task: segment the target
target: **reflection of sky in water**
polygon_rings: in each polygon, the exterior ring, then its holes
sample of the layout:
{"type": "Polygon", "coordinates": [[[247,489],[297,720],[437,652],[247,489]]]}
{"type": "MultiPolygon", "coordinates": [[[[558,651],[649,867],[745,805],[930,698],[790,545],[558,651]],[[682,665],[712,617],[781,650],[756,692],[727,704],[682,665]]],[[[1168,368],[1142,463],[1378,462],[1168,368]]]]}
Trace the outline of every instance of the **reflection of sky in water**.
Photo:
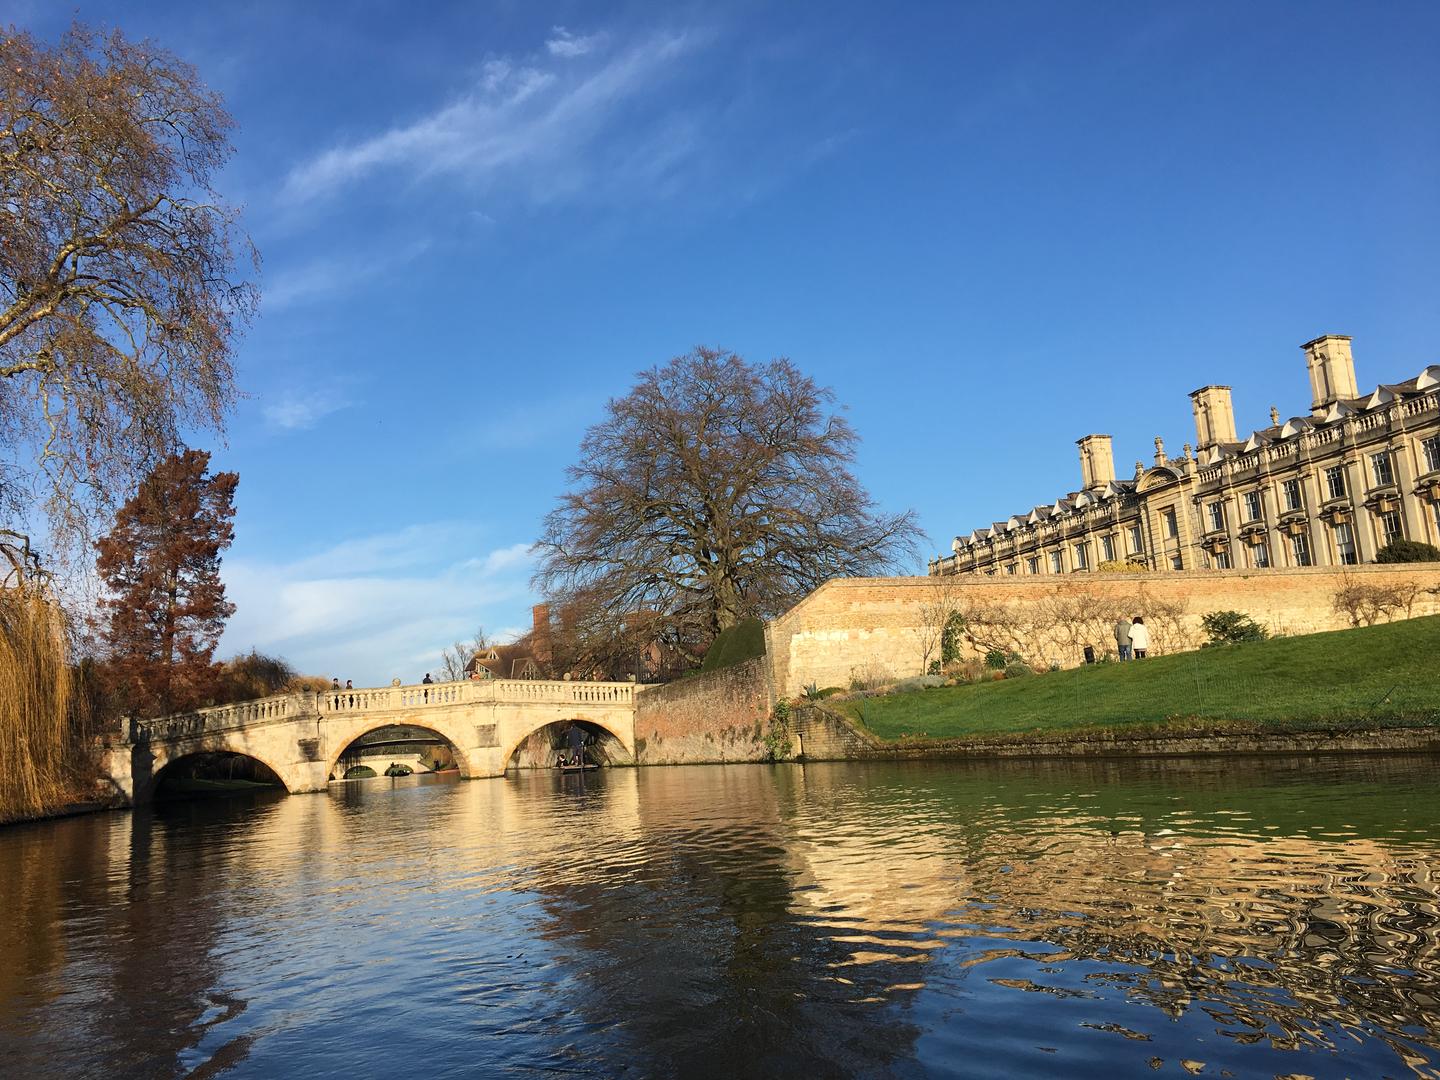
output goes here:
{"type": "Polygon", "coordinates": [[[0,1040],[23,1075],[160,1075],[389,1074],[397,1046],[422,1050],[426,1074],[558,1070],[589,1075],[1085,1075],[1090,1074],[1437,1075],[1440,980],[1435,866],[1440,849],[1440,807],[1432,794],[1433,761],[1356,761],[675,768],[444,784],[378,781],[246,808],[212,803],[0,831],[0,956],[0,1040]]]}

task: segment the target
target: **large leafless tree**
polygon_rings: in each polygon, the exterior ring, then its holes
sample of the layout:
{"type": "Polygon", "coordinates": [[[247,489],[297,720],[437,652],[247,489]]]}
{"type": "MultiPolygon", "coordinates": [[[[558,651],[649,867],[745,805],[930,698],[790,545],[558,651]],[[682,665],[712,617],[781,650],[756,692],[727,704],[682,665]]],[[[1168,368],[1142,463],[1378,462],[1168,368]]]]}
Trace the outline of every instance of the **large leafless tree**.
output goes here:
{"type": "Polygon", "coordinates": [[[607,416],[584,435],[578,463],[568,471],[572,486],[545,520],[535,583],[562,613],[569,604],[602,611],[616,623],[637,612],[654,613],[646,632],[674,641],[705,640],[748,617],[770,617],[831,577],[887,573],[915,556],[918,532],[913,513],[881,514],[851,472],[858,436],[833,408],[834,396],[783,358],[752,366],[733,353],[701,348],[641,374],[629,394],[608,403],[607,416]]]}
{"type": "Polygon", "coordinates": [[[221,429],[234,398],[231,341],[255,309],[256,289],[245,275],[256,266],[253,249],[238,228],[237,211],[221,201],[211,182],[230,154],[232,119],[190,66],[149,42],[135,43],[76,25],[54,46],[14,28],[0,30],[0,518],[14,528],[45,513],[59,539],[74,539],[114,506],[113,494],[130,491],[160,461],[179,448],[182,428],[221,429]]]}

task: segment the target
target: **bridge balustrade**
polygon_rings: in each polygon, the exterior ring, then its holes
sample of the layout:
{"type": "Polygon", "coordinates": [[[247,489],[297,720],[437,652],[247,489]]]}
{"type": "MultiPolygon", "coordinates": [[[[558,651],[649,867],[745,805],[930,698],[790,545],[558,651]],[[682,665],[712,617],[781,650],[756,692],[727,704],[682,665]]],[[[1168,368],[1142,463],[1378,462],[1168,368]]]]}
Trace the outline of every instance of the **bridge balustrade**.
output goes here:
{"type": "Polygon", "coordinates": [[[134,727],[137,737],[148,740],[164,740],[230,730],[265,721],[290,717],[301,711],[299,699],[307,695],[283,694],[250,701],[204,708],[188,713],[153,719],[136,721],[134,727]]]}
{"type": "Polygon", "coordinates": [[[135,736],[143,740],[168,740],[236,729],[268,721],[309,715],[366,714],[494,702],[561,705],[576,704],[631,706],[634,702],[634,683],[534,680],[473,680],[458,682],[282,694],[256,700],[200,709],[189,713],[135,722],[135,736]]]}

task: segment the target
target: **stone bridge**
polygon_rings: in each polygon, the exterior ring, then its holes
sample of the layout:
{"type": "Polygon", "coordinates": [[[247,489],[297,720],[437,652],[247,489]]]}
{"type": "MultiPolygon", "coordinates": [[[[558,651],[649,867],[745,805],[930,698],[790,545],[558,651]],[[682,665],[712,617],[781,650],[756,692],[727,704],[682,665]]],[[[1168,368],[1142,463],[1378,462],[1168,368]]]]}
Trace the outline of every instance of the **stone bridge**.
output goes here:
{"type": "Polygon", "coordinates": [[[375,729],[404,724],[429,729],[452,747],[461,773],[466,778],[500,776],[521,743],[550,723],[582,721],[598,736],[599,755],[612,762],[634,761],[634,683],[521,680],[474,680],[423,685],[291,693],[151,720],[133,721],[128,740],[105,749],[105,772],[117,795],[131,803],[147,802],[164,767],[196,753],[230,752],[255,758],[275,773],[291,793],[324,790],[342,754],[353,742],[375,729]]]}

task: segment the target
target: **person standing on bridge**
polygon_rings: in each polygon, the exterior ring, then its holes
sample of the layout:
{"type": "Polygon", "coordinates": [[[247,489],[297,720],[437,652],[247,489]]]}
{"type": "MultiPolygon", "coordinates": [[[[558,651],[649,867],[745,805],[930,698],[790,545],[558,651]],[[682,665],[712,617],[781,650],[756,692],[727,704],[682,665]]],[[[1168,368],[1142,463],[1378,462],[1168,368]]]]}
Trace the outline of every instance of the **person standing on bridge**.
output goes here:
{"type": "Polygon", "coordinates": [[[422,680],[422,684],[426,685],[433,684],[433,680],[430,673],[428,671],[422,680]]]}

